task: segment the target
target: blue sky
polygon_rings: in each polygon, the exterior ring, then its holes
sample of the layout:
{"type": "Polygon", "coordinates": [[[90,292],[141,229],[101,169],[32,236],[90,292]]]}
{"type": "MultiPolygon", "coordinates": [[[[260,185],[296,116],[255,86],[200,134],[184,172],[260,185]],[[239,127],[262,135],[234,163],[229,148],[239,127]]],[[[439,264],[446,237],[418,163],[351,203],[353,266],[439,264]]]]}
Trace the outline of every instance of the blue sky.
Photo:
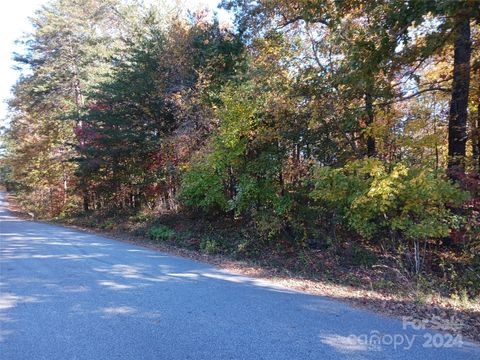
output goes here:
{"type": "Polygon", "coordinates": [[[13,63],[12,59],[12,54],[16,49],[14,42],[25,32],[28,32],[31,28],[28,18],[33,15],[35,10],[47,1],[43,0],[15,0],[13,1],[2,1],[0,4],[0,64],[0,120],[2,123],[7,113],[7,107],[5,103],[10,94],[10,89],[15,82],[18,76],[18,72],[12,69],[13,63]]]}
{"type": "MultiPolygon", "coordinates": [[[[20,50],[15,45],[15,40],[21,37],[23,33],[27,33],[31,31],[31,26],[29,22],[29,17],[33,16],[35,12],[40,6],[49,2],[48,0],[5,0],[0,2],[0,97],[0,125],[4,124],[7,113],[7,108],[6,101],[10,96],[10,92],[11,88],[15,83],[20,73],[12,69],[13,65],[12,56],[13,52],[20,50]]],[[[214,9],[220,0],[185,0],[189,7],[195,7],[201,4],[205,4],[214,9]]],[[[155,0],[148,0],[145,2],[155,2],[155,0]]]]}

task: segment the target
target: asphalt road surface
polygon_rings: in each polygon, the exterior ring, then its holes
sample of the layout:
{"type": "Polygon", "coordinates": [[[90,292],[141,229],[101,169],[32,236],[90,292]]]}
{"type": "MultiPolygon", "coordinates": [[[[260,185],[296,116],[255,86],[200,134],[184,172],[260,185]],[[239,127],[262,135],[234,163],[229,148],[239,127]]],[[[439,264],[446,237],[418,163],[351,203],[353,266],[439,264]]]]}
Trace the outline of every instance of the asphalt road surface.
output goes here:
{"type": "Polygon", "coordinates": [[[305,360],[310,359],[480,359],[480,347],[452,335],[421,329],[417,326],[353,308],[342,302],[292,291],[214,268],[210,265],[146,249],[141,247],[62,227],[18,219],[8,212],[0,194],[0,233],[1,239],[0,278],[0,359],[52,360],[85,359],[273,359],[305,360]]]}

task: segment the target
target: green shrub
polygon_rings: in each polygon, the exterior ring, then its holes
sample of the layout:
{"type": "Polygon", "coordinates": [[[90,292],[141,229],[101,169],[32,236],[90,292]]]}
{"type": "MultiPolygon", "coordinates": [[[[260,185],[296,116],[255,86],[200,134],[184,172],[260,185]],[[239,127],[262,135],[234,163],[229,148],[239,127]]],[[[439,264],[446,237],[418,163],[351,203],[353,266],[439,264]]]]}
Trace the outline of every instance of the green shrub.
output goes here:
{"type": "Polygon", "coordinates": [[[400,163],[388,170],[386,165],[379,160],[373,159],[365,159],[352,162],[342,168],[318,167],[314,173],[314,189],[311,193],[312,198],[322,203],[339,217],[344,225],[350,228],[366,239],[374,239],[382,241],[397,235],[402,240],[411,242],[414,252],[415,271],[418,272],[421,264],[419,242],[427,239],[447,237],[451,229],[458,227],[463,220],[461,216],[453,214],[450,207],[458,206],[467,198],[468,193],[461,191],[458,187],[442,177],[438,177],[431,171],[420,168],[410,167],[400,163]]]}
{"type": "Polygon", "coordinates": [[[149,229],[148,232],[148,236],[153,240],[159,241],[160,240],[170,240],[174,239],[176,235],[175,231],[164,225],[157,225],[159,226],[154,226],[149,229]]]}
{"type": "Polygon", "coordinates": [[[312,198],[326,203],[334,211],[340,214],[345,223],[364,237],[368,239],[392,230],[398,230],[407,238],[437,238],[447,236],[450,228],[456,226],[461,219],[450,211],[449,206],[457,206],[466,199],[467,193],[463,192],[455,185],[440,177],[435,177],[433,173],[426,170],[415,168],[409,168],[402,164],[397,164],[389,172],[381,161],[373,159],[366,159],[353,162],[343,168],[335,169],[328,167],[317,168],[314,175],[315,181],[315,188],[311,193],[312,198]]]}
{"type": "MultiPolygon", "coordinates": [[[[256,122],[255,114],[257,106],[258,96],[252,96],[252,91],[248,84],[237,89],[235,86],[227,86],[221,94],[222,106],[217,109],[217,115],[220,120],[219,127],[211,139],[207,152],[192,160],[183,175],[179,199],[188,207],[200,209],[206,212],[234,210],[235,204],[231,203],[232,199],[227,197],[226,184],[233,179],[234,173],[243,174],[243,169],[238,168],[244,165],[244,158],[247,148],[248,139],[251,134],[256,122]]],[[[251,188],[245,187],[245,191],[251,191],[251,188]]],[[[238,193],[242,193],[241,189],[238,193]]]]}
{"type": "Polygon", "coordinates": [[[182,181],[179,199],[187,206],[193,208],[200,209],[206,212],[219,210],[222,211],[227,209],[227,200],[224,191],[223,179],[208,158],[192,164],[185,172],[182,181]]]}
{"type": "Polygon", "coordinates": [[[107,230],[113,230],[115,228],[116,222],[112,219],[106,219],[100,226],[101,228],[107,230]]]}
{"type": "Polygon", "coordinates": [[[200,243],[200,249],[205,252],[209,254],[214,254],[219,252],[219,245],[215,239],[212,239],[208,237],[203,237],[200,243]]]}

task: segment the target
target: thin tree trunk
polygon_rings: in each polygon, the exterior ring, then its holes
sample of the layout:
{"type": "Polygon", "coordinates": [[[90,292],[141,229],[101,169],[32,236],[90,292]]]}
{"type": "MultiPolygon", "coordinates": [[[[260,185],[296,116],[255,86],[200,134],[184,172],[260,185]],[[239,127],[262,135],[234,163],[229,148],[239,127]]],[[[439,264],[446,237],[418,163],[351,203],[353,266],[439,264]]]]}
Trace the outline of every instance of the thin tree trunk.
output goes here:
{"type": "Polygon", "coordinates": [[[455,33],[456,35],[454,46],[454,64],[452,90],[448,129],[448,169],[451,178],[458,179],[459,174],[465,171],[465,166],[466,145],[467,137],[467,116],[470,74],[471,41],[470,28],[470,19],[467,17],[459,19],[455,33]]]}
{"type": "Polygon", "coordinates": [[[84,191],[83,194],[83,210],[86,212],[90,211],[89,210],[89,198],[88,193],[84,191]]]}
{"type": "Polygon", "coordinates": [[[61,165],[62,163],[62,171],[63,189],[63,204],[64,206],[67,202],[67,198],[68,182],[68,178],[65,169],[64,163],[62,160],[61,165]]]}
{"type": "MultiPolygon", "coordinates": [[[[81,111],[84,106],[84,99],[81,88],[81,84],[79,76],[79,72],[77,64],[77,57],[73,49],[73,43],[71,38],[69,35],[68,40],[72,59],[71,60],[73,64],[72,75],[72,87],[76,110],[76,124],[81,130],[83,127],[83,123],[81,117],[81,111]]],[[[82,190],[83,203],[83,207],[84,211],[88,211],[90,207],[89,204],[89,195],[88,186],[85,186],[82,190]]],[[[80,138],[79,142],[81,146],[85,145],[84,139],[80,138]]]]}
{"type": "Polygon", "coordinates": [[[433,132],[435,144],[435,163],[434,172],[435,178],[436,178],[438,174],[439,164],[439,148],[437,134],[437,116],[436,97],[434,92],[433,97],[433,107],[434,105],[433,112],[433,132]]]}
{"type": "Polygon", "coordinates": [[[235,178],[233,172],[233,170],[231,166],[229,166],[228,171],[228,189],[229,199],[232,200],[236,195],[236,183],[235,178]]]}
{"type": "Polygon", "coordinates": [[[480,84],[479,87],[479,96],[477,110],[477,117],[476,132],[477,152],[477,171],[480,175],[480,84]]]}
{"type": "MultiPolygon", "coordinates": [[[[367,119],[366,124],[367,127],[373,124],[374,120],[373,99],[372,95],[370,91],[366,91],[368,92],[365,95],[365,107],[367,115],[367,119]]],[[[368,157],[372,157],[376,156],[376,146],[374,137],[370,134],[367,137],[366,141],[367,149],[367,155],[368,157]]]]}
{"type": "Polygon", "coordinates": [[[473,167],[475,172],[480,173],[480,71],[478,77],[479,82],[478,87],[477,110],[477,114],[476,118],[472,119],[472,145],[473,167]]]}

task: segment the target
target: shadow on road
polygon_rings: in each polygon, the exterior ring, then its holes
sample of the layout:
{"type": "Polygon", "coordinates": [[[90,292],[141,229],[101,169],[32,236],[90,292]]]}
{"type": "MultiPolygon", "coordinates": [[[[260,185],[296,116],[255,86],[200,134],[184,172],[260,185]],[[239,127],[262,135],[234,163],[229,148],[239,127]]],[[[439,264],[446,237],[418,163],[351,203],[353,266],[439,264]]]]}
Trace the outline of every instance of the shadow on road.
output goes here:
{"type": "Polygon", "coordinates": [[[39,358],[34,354],[50,354],[48,358],[100,358],[135,358],[154,359],[161,358],[234,359],[238,358],[299,359],[402,358],[479,359],[479,348],[468,343],[446,348],[444,338],[441,346],[425,347],[426,334],[437,334],[423,329],[404,328],[401,322],[351,308],[343,303],[320,297],[299,293],[258,280],[226,272],[201,263],[156,252],[129,244],[118,242],[93,235],[50,225],[20,220],[3,210],[1,216],[0,297],[0,351],[8,358],[39,358]]]}

